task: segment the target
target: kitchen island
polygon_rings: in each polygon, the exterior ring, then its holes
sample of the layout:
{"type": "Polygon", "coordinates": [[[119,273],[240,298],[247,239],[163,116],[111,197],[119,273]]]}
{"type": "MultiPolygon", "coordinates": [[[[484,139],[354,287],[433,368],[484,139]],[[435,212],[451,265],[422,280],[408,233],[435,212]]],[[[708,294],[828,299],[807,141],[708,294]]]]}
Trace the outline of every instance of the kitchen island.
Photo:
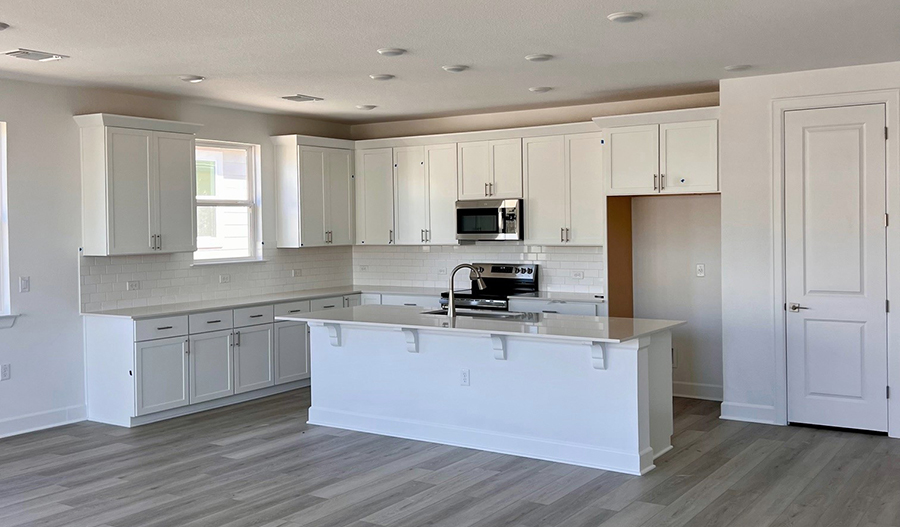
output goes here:
{"type": "Polygon", "coordinates": [[[368,305],[278,318],[309,323],[313,398],[308,423],[491,451],[640,475],[654,468],[653,460],[671,448],[672,429],[671,329],[684,322],[657,320],[537,314],[509,314],[505,316],[448,316],[414,307],[368,305]]]}

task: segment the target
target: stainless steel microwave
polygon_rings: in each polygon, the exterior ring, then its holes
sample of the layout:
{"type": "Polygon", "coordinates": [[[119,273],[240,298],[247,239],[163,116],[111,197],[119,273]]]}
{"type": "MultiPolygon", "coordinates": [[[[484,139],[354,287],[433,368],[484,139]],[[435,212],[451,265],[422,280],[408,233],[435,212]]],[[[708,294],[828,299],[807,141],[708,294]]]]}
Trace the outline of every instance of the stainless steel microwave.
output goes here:
{"type": "Polygon", "coordinates": [[[457,201],[456,208],[457,240],[470,241],[523,240],[522,199],[511,199],[497,200],[457,201]]]}

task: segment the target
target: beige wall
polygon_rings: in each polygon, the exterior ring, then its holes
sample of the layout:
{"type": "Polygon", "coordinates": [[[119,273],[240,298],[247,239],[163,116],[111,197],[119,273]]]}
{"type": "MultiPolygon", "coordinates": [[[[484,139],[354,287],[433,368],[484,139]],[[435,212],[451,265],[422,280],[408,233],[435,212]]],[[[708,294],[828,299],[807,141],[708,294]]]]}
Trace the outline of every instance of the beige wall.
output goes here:
{"type": "Polygon", "coordinates": [[[717,92],[705,93],[614,102],[529,110],[500,112],[448,117],[352,125],[351,133],[354,140],[488,130],[570,123],[577,122],[588,122],[594,117],[669,110],[717,106],[719,100],[717,92]]]}

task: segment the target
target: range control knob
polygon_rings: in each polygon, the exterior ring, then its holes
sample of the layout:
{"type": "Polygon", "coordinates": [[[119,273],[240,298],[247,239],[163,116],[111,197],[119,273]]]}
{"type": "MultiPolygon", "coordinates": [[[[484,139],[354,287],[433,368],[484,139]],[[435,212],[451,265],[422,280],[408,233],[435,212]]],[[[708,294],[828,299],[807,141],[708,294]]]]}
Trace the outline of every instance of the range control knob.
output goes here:
{"type": "Polygon", "coordinates": [[[517,274],[521,273],[520,272],[520,268],[516,267],[514,269],[514,273],[517,274]]]}

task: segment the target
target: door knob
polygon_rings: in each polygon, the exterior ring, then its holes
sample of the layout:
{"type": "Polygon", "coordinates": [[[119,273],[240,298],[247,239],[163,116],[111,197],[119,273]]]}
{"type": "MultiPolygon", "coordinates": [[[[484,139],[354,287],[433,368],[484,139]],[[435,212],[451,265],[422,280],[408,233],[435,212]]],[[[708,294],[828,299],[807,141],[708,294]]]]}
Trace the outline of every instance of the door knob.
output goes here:
{"type": "Polygon", "coordinates": [[[794,312],[798,312],[801,310],[807,310],[811,308],[804,306],[802,306],[797,303],[791,303],[788,305],[789,311],[794,312]]]}

